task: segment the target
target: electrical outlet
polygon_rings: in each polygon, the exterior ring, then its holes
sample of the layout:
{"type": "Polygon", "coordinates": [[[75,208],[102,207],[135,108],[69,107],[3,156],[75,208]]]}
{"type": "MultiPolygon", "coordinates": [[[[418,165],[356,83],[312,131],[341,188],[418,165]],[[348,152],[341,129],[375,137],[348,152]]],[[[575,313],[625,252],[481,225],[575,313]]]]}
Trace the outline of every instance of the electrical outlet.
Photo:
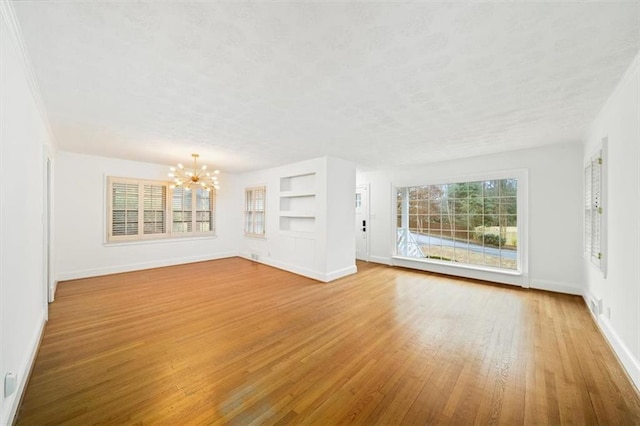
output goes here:
{"type": "Polygon", "coordinates": [[[608,319],[610,320],[611,318],[611,308],[609,307],[608,306],[606,310],[607,318],[608,319]]]}
{"type": "Polygon", "coordinates": [[[5,377],[4,388],[4,396],[7,397],[14,393],[17,387],[17,375],[14,373],[7,373],[5,377]]]}

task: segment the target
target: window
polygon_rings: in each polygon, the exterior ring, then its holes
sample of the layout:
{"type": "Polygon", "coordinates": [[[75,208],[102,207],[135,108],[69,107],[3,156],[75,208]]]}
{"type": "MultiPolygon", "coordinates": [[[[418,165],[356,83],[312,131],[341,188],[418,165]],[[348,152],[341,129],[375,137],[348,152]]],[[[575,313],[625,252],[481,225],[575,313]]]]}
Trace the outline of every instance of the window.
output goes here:
{"type": "Polygon", "coordinates": [[[245,188],[245,220],[244,233],[248,236],[265,236],[265,210],[266,190],[265,186],[245,188]]]}
{"type": "Polygon", "coordinates": [[[143,184],[143,199],[144,209],[143,213],[144,217],[144,234],[166,234],[166,215],[167,189],[166,185],[161,185],[143,184]]]}
{"type": "Polygon", "coordinates": [[[215,193],[203,189],[185,190],[181,188],[177,188],[170,194],[168,183],[133,179],[108,177],[108,185],[107,240],[110,242],[162,238],[177,236],[200,235],[214,231],[214,219],[215,193]],[[171,198],[171,209],[169,209],[169,198],[171,198]]]}
{"type": "Polygon", "coordinates": [[[192,232],[193,228],[193,213],[192,192],[191,190],[187,191],[182,188],[174,188],[172,195],[172,232],[177,233],[183,233],[192,232]]]}
{"type": "Polygon", "coordinates": [[[519,236],[518,217],[518,179],[514,178],[461,182],[433,185],[411,186],[397,188],[397,234],[396,249],[399,256],[465,265],[474,265],[480,267],[516,271],[520,270],[518,247],[519,236]]]}
{"type": "Polygon", "coordinates": [[[181,188],[174,188],[172,195],[172,232],[175,234],[186,234],[191,233],[200,234],[214,231],[214,216],[215,212],[214,207],[215,193],[202,188],[191,189],[181,188]]]}
{"type": "Polygon", "coordinates": [[[156,237],[161,236],[166,236],[166,211],[167,185],[162,182],[142,181],[129,179],[109,178],[110,203],[109,216],[109,228],[108,239],[112,241],[140,239],[146,236],[156,237]]]}
{"type": "Polygon", "coordinates": [[[602,150],[598,150],[587,162],[585,166],[584,198],[585,206],[585,211],[584,230],[585,256],[595,265],[604,270],[603,255],[603,231],[602,233],[604,211],[603,206],[603,159],[602,150]]]}

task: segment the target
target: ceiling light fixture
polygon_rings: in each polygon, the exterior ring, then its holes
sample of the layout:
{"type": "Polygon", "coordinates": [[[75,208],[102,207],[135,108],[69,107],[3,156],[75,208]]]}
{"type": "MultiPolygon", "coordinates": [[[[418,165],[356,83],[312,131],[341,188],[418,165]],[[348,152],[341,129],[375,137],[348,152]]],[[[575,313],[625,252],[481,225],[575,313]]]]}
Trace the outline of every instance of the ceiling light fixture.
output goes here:
{"type": "Polygon", "coordinates": [[[170,186],[170,188],[184,188],[185,190],[189,190],[193,187],[200,187],[209,191],[213,188],[217,190],[220,188],[218,179],[219,169],[208,173],[206,164],[198,168],[197,161],[199,154],[192,154],[193,160],[193,170],[188,170],[180,163],[175,167],[171,167],[168,176],[174,178],[173,182],[170,186]]]}

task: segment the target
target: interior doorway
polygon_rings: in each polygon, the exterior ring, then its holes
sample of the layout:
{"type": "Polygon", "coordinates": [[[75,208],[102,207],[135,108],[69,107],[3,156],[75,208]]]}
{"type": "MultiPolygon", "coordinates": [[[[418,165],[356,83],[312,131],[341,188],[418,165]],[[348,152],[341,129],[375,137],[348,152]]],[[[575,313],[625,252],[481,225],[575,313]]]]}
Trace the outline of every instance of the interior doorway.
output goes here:
{"type": "MultiPolygon", "coordinates": [[[[44,230],[43,234],[44,238],[43,247],[44,245],[43,256],[43,273],[45,284],[45,291],[46,297],[45,304],[53,302],[54,298],[54,292],[52,276],[52,237],[52,161],[49,155],[45,154],[44,186],[44,230]]],[[[49,309],[45,305],[45,312],[49,309]]]]}
{"type": "Polygon", "coordinates": [[[355,214],[356,236],[356,259],[367,261],[369,260],[369,233],[370,229],[369,218],[369,184],[356,186],[355,199],[355,214]]]}

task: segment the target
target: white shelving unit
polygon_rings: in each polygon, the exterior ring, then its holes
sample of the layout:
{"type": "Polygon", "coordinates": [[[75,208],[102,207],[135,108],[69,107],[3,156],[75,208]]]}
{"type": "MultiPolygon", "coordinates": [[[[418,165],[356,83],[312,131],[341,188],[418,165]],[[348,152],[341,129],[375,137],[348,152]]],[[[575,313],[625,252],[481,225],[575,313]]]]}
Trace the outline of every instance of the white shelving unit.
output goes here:
{"type": "Polygon", "coordinates": [[[355,264],[355,229],[354,225],[355,209],[354,197],[355,185],[355,164],[338,158],[321,157],[288,165],[256,172],[250,176],[250,183],[265,182],[270,190],[267,199],[268,212],[266,226],[269,233],[269,239],[244,239],[241,249],[244,257],[256,259],[270,265],[324,282],[329,282],[357,271],[355,264]]]}
{"type": "Polygon", "coordinates": [[[280,177],[279,207],[279,229],[281,233],[292,234],[305,234],[310,235],[315,232],[316,218],[316,173],[308,173],[290,176],[280,177]]]}

